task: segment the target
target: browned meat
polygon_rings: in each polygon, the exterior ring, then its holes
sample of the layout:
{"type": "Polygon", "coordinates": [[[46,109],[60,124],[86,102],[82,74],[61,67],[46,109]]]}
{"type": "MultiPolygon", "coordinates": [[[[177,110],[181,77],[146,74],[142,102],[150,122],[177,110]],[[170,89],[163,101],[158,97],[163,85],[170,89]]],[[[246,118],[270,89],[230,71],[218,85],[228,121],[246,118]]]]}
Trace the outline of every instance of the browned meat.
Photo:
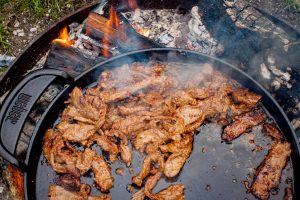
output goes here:
{"type": "Polygon", "coordinates": [[[172,185],[156,194],[156,198],[154,198],[152,199],[159,200],[183,200],[185,199],[184,194],[184,189],[185,189],[183,184],[174,184],[176,185],[172,185]]]}
{"type": "Polygon", "coordinates": [[[114,180],[112,176],[111,175],[111,170],[110,168],[102,156],[95,156],[93,159],[92,164],[92,168],[94,175],[94,180],[96,184],[97,187],[99,188],[101,192],[106,192],[113,187],[114,180]]]}
{"type": "Polygon", "coordinates": [[[277,125],[271,124],[264,124],[263,127],[264,132],[269,136],[274,139],[279,140],[283,139],[283,136],[281,132],[276,126],[277,125]]]}
{"type": "Polygon", "coordinates": [[[86,145],[87,141],[96,131],[94,125],[82,124],[71,124],[67,122],[60,122],[56,127],[62,134],[63,139],[67,141],[73,142],[77,142],[83,144],[81,145],[86,145]]]}
{"type": "MultiPolygon", "coordinates": [[[[134,63],[130,65],[126,65],[102,73],[97,87],[87,89],[85,93],[79,88],[75,88],[70,95],[67,106],[62,115],[60,123],[52,130],[47,130],[43,147],[44,155],[55,172],[68,175],[58,177],[58,184],[75,192],[64,191],[63,195],[70,195],[70,199],[88,199],[99,198],[89,196],[91,188],[80,183],[79,177],[91,169],[94,175],[94,181],[97,188],[102,192],[106,192],[113,187],[114,180],[111,174],[111,169],[102,156],[98,155],[92,149],[95,142],[102,150],[109,153],[109,158],[111,162],[117,161],[119,155],[126,165],[130,166],[132,162],[132,155],[131,146],[146,155],[140,172],[132,178],[132,183],[143,188],[133,195],[132,199],[142,199],[146,197],[152,199],[184,199],[184,185],[173,185],[156,194],[151,192],[161,177],[172,178],[179,174],[192,151],[195,130],[206,120],[219,123],[226,127],[222,135],[223,140],[230,141],[244,133],[248,129],[261,123],[267,118],[262,110],[254,110],[261,97],[256,94],[245,89],[238,88],[238,84],[224,76],[219,72],[214,70],[210,64],[205,64],[201,67],[194,68],[192,74],[186,73],[186,69],[181,71],[175,67],[171,63],[166,65],[149,63],[152,67],[147,67],[140,63],[134,63]],[[84,147],[84,151],[75,150],[74,144],[84,147]]],[[[280,132],[275,126],[265,125],[264,129],[267,134],[281,141],[280,132]]],[[[258,179],[253,184],[252,189],[263,180],[258,172],[258,179]]],[[[278,165],[273,159],[265,161],[278,165]]],[[[120,169],[115,172],[122,174],[120,169]]]]}
{"type": "Polygon", "coordinates": [[[133,143],[134,147],[141,152],[143,152],[145,145],[152,142],[161,144],[165,142],[168,138],[168,134],[167,132],[156,128],[157,129],[150,129],[140,132],[136,137],[133,143]]]}
{"type": "Polygon", "coordinates": [[[109,200],[112,198],[108,195],[94,196],[89,196],[81,195],[81,193],[80,192],[76,193],[77,192],[72,192],[68,191],[61,187],[56,185],[52,185],[49,187],[49,191],[48,194],[49,200],[109,200]]]}
{"type": "Polygon", "coordinates": [[[96,156],[96,152],[88,148],[86,148],[84,152],[80,155],[79,154],[78,159],[76,164],[76,168],[79,169],[81,175],[82,174],[83,174],[87,172],[91,167],[92,162],[94,157],[96,156]]]}
{"type": "Polygon", "coordinates": [[[285,192],[283,200],[293,200],[293,192],[292,188],[288,187],[286,189],[285,187],[285,192]]]}
{"type": "Polygon", "coordinates": [[[75,150],[72,146],[67,143],[64,142],[62,138],[61,133],[57,132],[52,131],[54,130],[49,129],[46,134],[44,139],[43,150],[45,157],[55,172],[60,173],[70,173],[76,175],[80,174],[79,173],[78,169],[74,166],[76,166],[77,159],[80,153],[80,152],[75,151],[75,150]]]}
{"type": "Polygon", "coordinates": [[[165,153],[167,152],[172,153],[165,163],[164,173],[166,177],[175,177],[180,171],[184,165],[184,164],[190,155],[192,150],[193,144],[193,135],[191,134],[185,134],[182,139],[183,140],[177,141],[175,141],[165,145],[161,145],[160,147],[161,151],[165,153]]]}
{"type": "Polygon", "coordinates": [[[104,135],[94,135],[91,139],[91,141],[95,141],[103,150],[109,152],[109,155],[110,161],[114,162],[117,158],[119,151],[117,144],[116,144],[106,136],[104,135]]]}
{"type": "Polygon", "coordinates": [[[66,119],[70,118],[85,123],[90,123],[95,124],[97,128],[101,127],[104,122],[107,108],[106,104],[98,97],[96,96],[88,96],[84,97],[82,91],[82,90],[77,87],[76,86],[70,95],[70,99],[69,100],[70,104],[63,114],[62,119],[66,119]]]}
{"type": "Polygon", "coordinates": [[[151,166],[154,163],[156,163],[160,166],[157,168],[163,169],[164,167],[164,159],[162,154],[158,153],[155,153],[147,155],[145,159],[144,160],[142,168],[140,173],[133,177],[132,178],[132,182],[138,186],[140,187],[142,184],[143,179],[147,177],[150,174],[151,166]]]}
{"type": "Polygon", "coordinates": [[[169,80],[168,81],[168,77],[164,76],[159,76],[157,77],[153,76],[151,77],[150,77],[141,81],[125,87],[120,90],[117,90],[113,89],[101,92],[99,95],[105,102],[110,102],[119,101],[146,87],[158,85],[164,87],[164,85],[166,85],[169,80]]]}
{"type": "Polygon", "coordinates": [[[79,176],[75,176],[71,174],[62,174],[64,175],[60,175],[57,179],[56,177],[55,184],[56,184],[62,187],[67,190],[72,191],[80,191],[81,187],[80,177],[79,176]]]}
{"type": "Polygon", "coordinates": [[[235,117],[233,123],[226,127],[222,135],[222,139],[226,141],[231,141],[236,138],[243,134],[249,128],[251,128],[265,121],[266,117],[266,116],[263,111],[259,110],[256,110],[249,112],[235,117]]]}
{"type": "Polygon", "coordinates": [[[117,119],[113,122],[112,129],[119,130],[125,134],[126,135],[132,134],[134,132],[141,130],[145,130],[146,127],[147,129],[147,120],[151,120],[149,116],[137,116],[133,115],[125,118],[119,118],[117,119]]]}
{"type": "Polygon", "coordinates": [[[192,87],[194,88],[189,88],[187,91],[187,92],[192,98],[200,100],[205,99],[212,96],[213,94],[214,96],[214,91],[210,88],[202,88],[192,87]]]}
{"type": "Polygon", "coordinates": [[[154,175],[149,177],[146,182],[144,189],[145,194],[148,198],[153,199],[155,199],[156,195],[152,193],[152,189],[155,187],[162,175],[162,174],[163,173],[159,172],[154,175]]]}
{"type": "Polygon", "coordinates": [[[254,180],[250,188],[250,191],[257,197],[261,199],[268,199],[270,190],[275,188],[278,187],[280,180],[282,171],[286,165],[286,164],[291,153],[291,148],[289,142],[278,141],[273,144],[272,144],[268,153],[263,162],[261,163],[256,172],[254,180]]]}
{"type": "Polygon", "coordinates": [[[128,167],[131,165],[132,161],[132,154],[131,150],[129,146],[121,143],[119,146],[120,155],[122,160],[125,162],[128,167]]]}
{"type": "Polygon", "coordinates": [[[249,107],[253,107],[260,101],[261,97],[261,96],[253,92],[250,92],[249,90],[241,88],[238,89],[237,89],[232,93],[232,97],[234,101],[240,104],[243,104],[249,107]]]}
{"type": "Polygon", "coordinates": [[[146,196],[145,193],[144,188],[141,189],[132,195],[132,196],[131,200],[144,200],[146,196]]]}

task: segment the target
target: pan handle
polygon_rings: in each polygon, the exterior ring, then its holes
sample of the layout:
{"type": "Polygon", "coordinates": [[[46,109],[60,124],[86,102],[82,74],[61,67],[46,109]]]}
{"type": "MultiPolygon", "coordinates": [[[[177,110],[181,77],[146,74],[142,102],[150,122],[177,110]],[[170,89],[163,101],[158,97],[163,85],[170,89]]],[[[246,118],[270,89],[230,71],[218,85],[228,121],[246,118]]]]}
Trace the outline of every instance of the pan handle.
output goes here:
{"type": "Polygon", "coordinates": [[[1,156],[12,164],[16,166],[22,170],[26,171],[27,165],[22,161],[15,156],[16,149],[20,138],[23,127],[28,116],[31,110],[45,90],[49,87],[52,82],[59,79],[62,83],[69,84],[73,83],[73,79],[66,73],[62,71],[53,69],[41,69],[43,70],[38,70],[27,75],[15,88],[8,96],[5,100],[1,108],[0,115],[0,152],[1,156]]]}

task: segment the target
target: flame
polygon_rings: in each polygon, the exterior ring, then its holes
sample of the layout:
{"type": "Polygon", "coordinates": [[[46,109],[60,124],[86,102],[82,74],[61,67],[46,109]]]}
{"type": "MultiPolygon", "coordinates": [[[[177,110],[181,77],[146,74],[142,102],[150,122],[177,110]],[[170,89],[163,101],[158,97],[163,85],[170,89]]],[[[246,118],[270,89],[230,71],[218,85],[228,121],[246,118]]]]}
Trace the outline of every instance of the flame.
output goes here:
{"type": "MultiPolygon", "coordinates": [[[[120,22],[116,12],[114,8],[111,6],[109,10],[109,19],[106,23],[106,27],[108,31],[111,27],[112,28],[118,29],[119,27],[120,22]]],[[[102,52],[104,57],[107,58],[109,57],[109,50],[108,52],[109,46],[109,34],[107,30],[104,34],[103,41],[103,52],[102,52]]]]}
{"type": "Polygon", "coordinates": [[[150,29],[146,28],[139,28],[137,31],[137,32],[146,37],[149,37],[150,33],[150,29]]]}
{"type": "Polygon", "coordinates": [[[128,4],[131,9],[134,10],[138,9],[138,6],[135,0],[128,0],[128,4]]]}
{"type": "Polygon", "coordinates": [[[61,31],[58,38],[53,40],[53,43],[58,43],[62,44],[66,46],[70,46],[75,43],[74,42],[74,41],[69,39],[69,36],[67,27],[64,27],[61,31]]]}

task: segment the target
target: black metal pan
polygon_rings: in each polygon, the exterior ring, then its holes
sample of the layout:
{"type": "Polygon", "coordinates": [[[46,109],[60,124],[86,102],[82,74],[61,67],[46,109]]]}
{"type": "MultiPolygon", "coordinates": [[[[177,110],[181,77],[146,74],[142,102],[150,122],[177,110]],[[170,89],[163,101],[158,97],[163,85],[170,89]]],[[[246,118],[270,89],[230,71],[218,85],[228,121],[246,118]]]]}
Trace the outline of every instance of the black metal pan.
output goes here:
{"type": "MultiPolygon", "coordinates": [[[[42,154],[42,142],[45,131],[56,124],[64,107],[64,103],[73,87],[78,86],[84,89],[96,84],[100,75],[103,70],[110,69],[129,63],[136,62],[146,63],[150,61],[173,62],[185,67],[190,64],[197,64],[200,68],[202,63],[211,63],[214,67],[246,87],[262,96],[261,106],[276,123],[292,146],[292,156],[282,175],[281,182],[278,191],[273,191],[270,199],[282,199],[284,194],[284,188],[291,183],[294,190],[296,199],[300,198],[299,184],[300,178],[299,167],[300,163],[299,150],[299,145],[293,129],[284,112],[270,94],[252,78],[237,68],[223,61],[213,57],[191,51],[167,48],[161,49],[151,49],[132,52],[115,57],[97,65],[73,80],[65,72],[54,70],[39,70],[28,75],[7,97],[1,109],[0,117],[1,123],[0,153],[4,158],[24,171],[24,189],[26,199],[47,199],[48,187],[57,176],[47,164],[42,154]]],[[[209,123],[198,128],[198,133],[195,137],[193,152],[179,176],[171,181],[160,180],[154,191],[158,191],[174,182],[181,182],[185,184],[185,193],[186,199],[255,199],[251,194],[247,194],[243,182],[249,176],[253,176],[255,169],[265,157],[270,141],[262,135],[260,128],[254,128],[255,142],[264,147],[262,152],[253,152],[253,147],[248,141],[246,136],[242,136],[230,144],[222,143],[220,135],[222,130],[217,124],[209,123]]],[[[125,176],[117,176],[113,170],[124,164],[118,162],[111,166],[115,182],[114,187],[110,192],[113,199],[130,199],[131,195],[126,189],[126,185],[131,183],[132,174],[125,168],[125,176]]],[[[136,174],[141,168],[141,158],[138,153],[134,153],[133,169],[136,174]]],[[[81,181],[92,184],[92,173],[87,176],[83,177],[81,181]]],[[[99,194],[99,190],[92,188],[92,194],[99,194]]]]}

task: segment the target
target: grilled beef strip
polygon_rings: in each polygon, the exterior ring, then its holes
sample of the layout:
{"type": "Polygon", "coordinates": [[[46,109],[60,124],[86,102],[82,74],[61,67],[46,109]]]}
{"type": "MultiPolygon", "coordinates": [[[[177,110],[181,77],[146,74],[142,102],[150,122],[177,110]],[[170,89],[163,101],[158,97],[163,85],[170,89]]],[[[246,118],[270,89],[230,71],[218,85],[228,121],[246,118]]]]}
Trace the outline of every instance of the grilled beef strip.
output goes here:
{"type": "Polygon", "coordinates": [[[282,172],[282,171],[286,165],[291,153],[291,147],[289,143],[284,141],[275,141],[271,146],[267,155],[263,161],[258,168],[256,172],[254,180],[250,188],[250,192],[258,198],[263,199],[268,199],[270,190],[275,188],[279,185],[282,172]]]}
{"type": "Polygon", "coordinates": [[[232,141],[233,140],[241,135],[246,132],[246,130],[253,127],[258,125],[266,120],[266,116],[262,110],[253,110],[253,111],[239,115],[235,117],[233,123],[226,127],[222,135],[222,139],[228,142],[232,141]]]}

